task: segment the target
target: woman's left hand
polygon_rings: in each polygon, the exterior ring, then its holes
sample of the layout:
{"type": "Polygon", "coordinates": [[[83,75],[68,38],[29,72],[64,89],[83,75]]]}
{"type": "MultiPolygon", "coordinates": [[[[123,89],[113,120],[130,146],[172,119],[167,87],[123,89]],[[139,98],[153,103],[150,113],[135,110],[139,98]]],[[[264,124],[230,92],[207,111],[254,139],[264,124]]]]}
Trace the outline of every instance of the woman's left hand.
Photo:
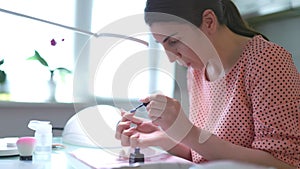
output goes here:
{"type": "Polygon", "coordinates": [[[181,142],[189,132],[193,126],[193,125],[189,120],[183,110],[180,103],[175,99],[166,96],[161,94],[154,94],[140,101],[145,102],[143,103],[149,102],[149,103],[146,108],[149,114],[148,115],[150,119],[151,119],[153,124],[160,126],[168,135],[174,139],[179,142],[181,142]]]}

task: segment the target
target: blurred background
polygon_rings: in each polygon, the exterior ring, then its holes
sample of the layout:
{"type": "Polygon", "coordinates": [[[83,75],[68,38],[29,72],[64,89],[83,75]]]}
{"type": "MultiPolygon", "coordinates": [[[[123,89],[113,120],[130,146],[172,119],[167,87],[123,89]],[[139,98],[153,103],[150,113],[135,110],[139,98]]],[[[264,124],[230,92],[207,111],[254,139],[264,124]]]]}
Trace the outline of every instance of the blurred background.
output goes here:
{"type": "MultiPolygon", "coordinates": [[[[148,33],[133,35],[137,38],[149,42],[152,50],[148,50],[146,46],[135,42],[123,40],[118,41],[116,45],[110,48],[101,62],[101,66],[94,64],[95,60],[90,55],[95,49],[100,50],[105,47],[96,45],[90,36],[59,27],[2,12],[0,12],[1,25],[0,30],[0,62],[0,71],[5,72],[6,80],[0,83],[0,110],[1,118],[0,136],[16,135],[30,132],[25,128],[20,130],[30,119],[51,120],[55,126],[62,127],[73,114],[86,107],[98,104],[106,104],[129,109],[138,104],[138,99],[158,91],[180,100],[188,114],[188,103],[186,87],[186,69],[175,64],[170,64],[163,54],[163,50],[148,33]],[[119,68],[130,63],[134,66],[140,64],[145,65],[145,67],[137,69],[137,73],[127,78],[120,78],[118,82],[115,77],[123,76],[117,72],[128,70],[119,68]],[[35,60],[28,60],[29,57],[35,56],[35,50],[47,62],[48,67],[35,60]],[[50,72],[59,68],[69,69],[71,73],[63,73],[55,70],[52,77],[50,72]],[[135,58],[136,62],[128,62],[135,58]],[[6,130],[9,125],[11,130],[6,130]]],[[[135,15],[142,15],[146,0],[130,0],[126,1],[114,0],[70,0],[66,1],[54,0],[8,0],[0,0],[0,8],[91,32],[111,31],[111,26],[135,15]]],[[[249,25],[265,35],[272,41],[281,45],[291,52],[298,69],[300,71],[300,48],[299,44],[300,34],[300,0],[233,0],[249,25]]],[[[133,28],[133,25],[127,25],[127,30],[133,28]]],[[[143,19],[137,21],[142,25],[143,19]]],[[[121,31],[126,28],[118,27],[121,31]]]]}

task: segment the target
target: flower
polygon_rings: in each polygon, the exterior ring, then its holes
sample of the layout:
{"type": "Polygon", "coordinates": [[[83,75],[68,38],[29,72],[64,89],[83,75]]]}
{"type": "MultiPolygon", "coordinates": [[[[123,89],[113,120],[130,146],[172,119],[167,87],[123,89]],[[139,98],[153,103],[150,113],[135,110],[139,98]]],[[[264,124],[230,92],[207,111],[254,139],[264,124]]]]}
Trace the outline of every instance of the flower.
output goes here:
{"type": "MultiPolygon", "coordinates": [[[[57,43],[55,39],[52,39],[50,42],[52,46],[56,46],[57,43]]],[[[64,39],[61,39],[61,41],[64,41],[64,39]]]]}
{"type": "MultiPolygon", "coordinates": [[[[69,69],[61,67],[58,67],[54,69],[51,69],[48,64],[46,60],[42,57],[41,56],[38,51],[35,50],[35,54],[32,56],[26,59],[29,60],[35,60],[39,61],[42,65],[48,68],[50,72],[50,80],[53,80],[54,72],[57,71],[58,71],[62,79],[64,79],[65,75],[68,74],[72,73],[69,69]]],[[[53,38],[50,42],[51,46],[55,46],[57,45],[57,41],[53,38]]],[[[64,39],[61,40],[64,41],[64,39]]]]}
{"type": "Polygon", "coordinates": [[[54,46],[58,43],[54,40],[56,39],[52,39],[50,42],[52,46],[54,46]]]}

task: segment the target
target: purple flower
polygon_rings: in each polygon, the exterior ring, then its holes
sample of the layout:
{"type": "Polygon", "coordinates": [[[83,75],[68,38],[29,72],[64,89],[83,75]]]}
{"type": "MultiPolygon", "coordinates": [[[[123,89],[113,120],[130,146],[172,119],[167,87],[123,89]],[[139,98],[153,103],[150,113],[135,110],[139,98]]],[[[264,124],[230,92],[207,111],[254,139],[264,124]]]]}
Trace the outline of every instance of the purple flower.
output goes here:
{"type": "Polygon", "coordinates": [[[52,39],[51,41],[51,45],[54,46],[58,43],[54,40],[56,39],[52,39]]]}

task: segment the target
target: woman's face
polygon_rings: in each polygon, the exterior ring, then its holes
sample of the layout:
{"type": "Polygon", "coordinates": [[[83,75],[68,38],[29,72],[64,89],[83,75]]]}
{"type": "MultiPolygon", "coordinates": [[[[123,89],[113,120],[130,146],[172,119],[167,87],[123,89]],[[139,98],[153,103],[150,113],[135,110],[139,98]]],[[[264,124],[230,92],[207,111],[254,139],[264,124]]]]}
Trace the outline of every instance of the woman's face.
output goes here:
{"type": "Polygon", "coordinates": [[[203,69],[203,63],[200,58],[199,53],[198,56],[195,49],[199,49],[199,39],[197,42],[197,36],[192,32],[196,31],[189,26],[190,25],[173,22],[158,22],[152,24],[150,28],[151,32],[158,43],[162,44],[165,50],[170,62],[176,61],[180,64],[186,67],[191,67],[197,69],[203,69]]]}

